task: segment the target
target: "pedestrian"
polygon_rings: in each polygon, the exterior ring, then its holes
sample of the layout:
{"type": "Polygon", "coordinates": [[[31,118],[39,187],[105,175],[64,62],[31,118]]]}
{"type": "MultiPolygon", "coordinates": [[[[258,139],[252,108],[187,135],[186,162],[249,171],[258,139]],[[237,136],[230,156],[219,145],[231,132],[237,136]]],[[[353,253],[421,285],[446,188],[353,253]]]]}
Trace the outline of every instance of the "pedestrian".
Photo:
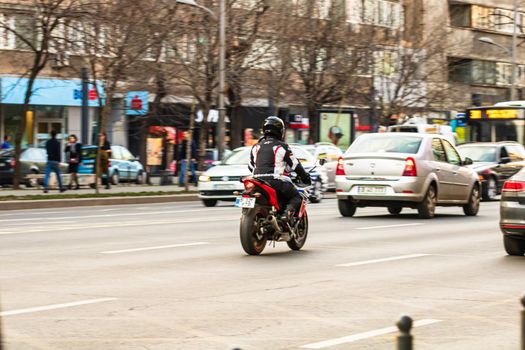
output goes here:
{"type": "Polygon", "coordinates": [[[9,135],[5,135],[4,137],[4,141],[1,145],[1,149],[8,149],[12,148],[12,146],[10,142],[11,141],[11,137],[9,135]]]}
{"type": "Polygon", "coordinates": [[[187,160],[187,149],[188,141],[192,142],[191,143],[191,154],[191,158],[189,162],[190,171],[192,176],[193,181],[197,184],[197,180],[195,170],[197,147],[195,140],[191,139],[191,135],[189,131],[184,131],[183,136],[183,140],[180,145],[179,152],[180,167],[179,174],[179,186],[181,187],[185,185],[186,172],[187,160]]]}
{"type": "Polygon", "coordinates": [[[67,144],[65,148],[66,158],[68,162],[69,166],[68,171],[70,175],[69,189],[73,189],[73,183],[76,183],[75,189],[79,189],[78,171],[79,165],[81,161],[81,149],[82,145],[78,140],[77,136],[73,134],[69,136],[67,144]]]}
{"type": "Polygon", "coordinates": [[[105,132],[99,133],[100,160],[100,173],[102,184],[105,180],[105,188],[110,190],[110,184],[109,167],[111,155],[111,143],[107,140],[107,136],[105,132]]]}
{"type": "Polygon", "coordinates": [[[44,184],[44,193],[48,193],[48,188],[49,180],[51,172],[55,172],[59,186],[60,193],[65,191],[62,182],[60,169],[61,153],[61,149],[60,142],[56,138],[57,134],[56,130],[51,130],[51,138],[46,142],[46,146],[47,156],[48,157],[45,169],[44,184]]]}

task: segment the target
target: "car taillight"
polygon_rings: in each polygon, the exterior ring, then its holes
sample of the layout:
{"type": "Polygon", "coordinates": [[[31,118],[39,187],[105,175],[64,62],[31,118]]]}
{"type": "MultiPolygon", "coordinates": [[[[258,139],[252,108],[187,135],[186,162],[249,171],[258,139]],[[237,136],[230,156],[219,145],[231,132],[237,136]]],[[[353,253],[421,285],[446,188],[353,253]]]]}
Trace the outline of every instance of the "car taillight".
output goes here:
{"type": "Polygon", "coordinates": [[[342,157],[339,157],[337,164],[336,171],[336,175],[346,175],[344,168],[344,161],[342,157]]]}
{"type": "Polygon", "coordinates": [[[13,168],[15,168],[16,164],[16,160],[15,159],[11,159],[10,162],[10,166],[13,168]]]}
{"type": "Polygon", "coordinates": [[[502,192],[512,192],[516,193],[517,192],[521,192],[525,191],[525,182],[523,181],[519,181],[509,180],[505,182],[503,187],[502,192]]]}
{"type": "Polygon", "coordinates": [[[405,166],[403,173],[403,176],[417,176],[417,172],[415,160],[411,157],[410,157],[406,159],[405,166]]]}

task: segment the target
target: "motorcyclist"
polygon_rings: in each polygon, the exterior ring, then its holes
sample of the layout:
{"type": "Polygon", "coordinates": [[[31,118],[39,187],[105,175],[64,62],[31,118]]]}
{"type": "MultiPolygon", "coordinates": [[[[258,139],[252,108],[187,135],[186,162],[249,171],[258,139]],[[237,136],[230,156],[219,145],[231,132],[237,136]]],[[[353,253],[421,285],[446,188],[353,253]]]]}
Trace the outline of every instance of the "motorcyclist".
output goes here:
{"type": "Polygon", "coordinates": [[[287,203],[286,208],[280,217],[284,221],[290,221],[299,207],[302,201],[300,194],[289,178],[286,174],[295,171],[304,184],[311,185],[310,175],[306,172],[301,164],[294,156],[288,144],[283,141],[285,132],[285,126],[283,121],[279,117],[271,116],[265,119],[262,128],[264,135],[251,149],[249,168],[255,178],[260,178],[270,184],[271,187],[276,190],[279,197],[287,203]]]}

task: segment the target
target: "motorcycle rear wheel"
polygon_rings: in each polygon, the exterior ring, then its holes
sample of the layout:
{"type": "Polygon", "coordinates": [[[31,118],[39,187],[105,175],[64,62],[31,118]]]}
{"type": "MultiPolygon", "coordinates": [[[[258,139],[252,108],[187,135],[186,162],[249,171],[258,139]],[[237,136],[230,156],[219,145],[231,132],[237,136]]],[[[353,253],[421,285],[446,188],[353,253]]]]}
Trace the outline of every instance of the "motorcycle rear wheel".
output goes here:
{"type": "Polygon", "coordinates": [[[264,234],[260,233],[260,227],[259,229],[258,219],[263,216],[256,207],[252,209],[244,209],[241,217],[240,228],[240,238],[242,246],[245,252],[250,255],[260,255],[266,246],[267,238],[264,234]]]}
{"type": "Polygon", "coordinates": [[[288,247],[293,250],[300,250],[304,245],[305,244],[308,232],[308,217],[306,212],[305,212],[298,225],[298,229],[295,237],[291,239],[291,240],[287,242],[288,247]]]}

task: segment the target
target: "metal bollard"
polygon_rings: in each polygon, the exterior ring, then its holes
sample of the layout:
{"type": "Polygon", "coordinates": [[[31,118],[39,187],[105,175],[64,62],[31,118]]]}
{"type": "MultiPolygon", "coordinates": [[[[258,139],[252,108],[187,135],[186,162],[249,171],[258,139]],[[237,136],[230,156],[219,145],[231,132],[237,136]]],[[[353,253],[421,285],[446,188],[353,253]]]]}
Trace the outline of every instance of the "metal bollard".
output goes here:
{"type": "Polygon", "coordinates": [[[521,299],[522,308],[521,313],[521,349],[524,350],[525,350],[525,297],[524,295],[521,299]]]}
{"type": "Polygon", "coordinates": [[[412,328],[413,323],[412,319],[408,316],[402,316],[400,320],[396,324],[400,332],[397,338],[397,350],[413,350],[413,338],[410,332],[412,328]]]}

